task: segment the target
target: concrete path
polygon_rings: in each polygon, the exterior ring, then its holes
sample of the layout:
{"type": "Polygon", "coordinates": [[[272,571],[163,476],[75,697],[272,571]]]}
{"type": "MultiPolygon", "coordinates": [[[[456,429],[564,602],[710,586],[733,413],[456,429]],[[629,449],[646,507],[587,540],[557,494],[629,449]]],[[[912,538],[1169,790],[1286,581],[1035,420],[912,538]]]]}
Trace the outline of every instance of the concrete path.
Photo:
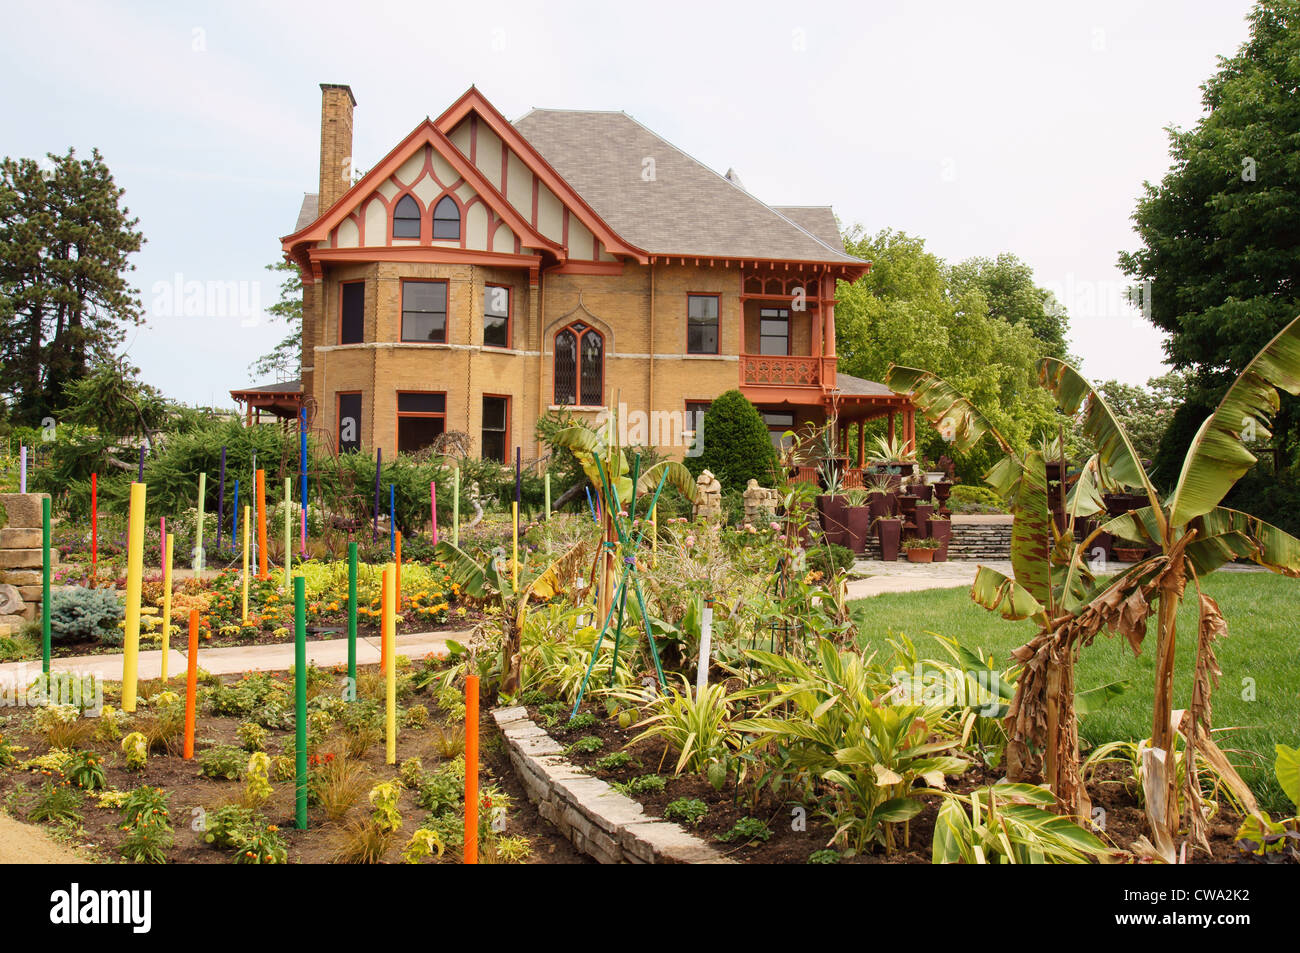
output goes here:
{"type": "Polygon", "coordinates": [[[847,584],[848,599],[857,599],[888,593],[904,593],[935,589],[969,587],[974,580],[978,565],[984,565],[1008,575],[1012,573],[1011,561],[996,561],[978,562],[971,560],[949,561],[940,563],[916,564],[903,560],[895,562],[859,560],[855,566],[855,571],[867,577],[852,580],[847,584]]]}
{"type": "MultiPolygon", "coordinates": [[[[258,671],[288,670],[294,663],[294,646],[292,642],[199,649],[198,666],[212,675],[258,671]]],[[[97,676],[105,680],[119,681],[122,676],[122,653],[95,655],[52,659],[52,671],[97,676]]],[[[468,629],[433,633],[414,633],[396,636],[397,653],[416,660],[430,653],[445,653],[447,640],[463,641],[469,636],[468,629]]],[[[347,639],[314,640],[307,643],[307,659],[323,668],[347,663],[347,639]]],[[[0,686],[6,683],[25,684],[41,672],[40,659],[0,664],[0,686]]],[[[161,677],[162,650],[139,652],[138,671],[141,680],[161,677]]],[[[357,660],[359,665],[379,664],[381,651],[378,639],[357,638],[357,660]]],[[[185,655],[174,649],[169,652],[169,676],[183,678],[188,663],[185,655]]]]}

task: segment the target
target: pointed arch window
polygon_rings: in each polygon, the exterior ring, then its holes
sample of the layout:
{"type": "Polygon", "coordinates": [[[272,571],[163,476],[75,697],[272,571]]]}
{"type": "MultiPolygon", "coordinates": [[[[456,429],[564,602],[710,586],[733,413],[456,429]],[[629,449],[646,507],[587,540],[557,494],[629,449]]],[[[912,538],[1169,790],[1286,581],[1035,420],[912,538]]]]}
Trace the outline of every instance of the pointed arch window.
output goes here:
{"type": "Polygon", "coordinates": [[[440,200],[435,207],[433,217],[433,229],[432,236],[434,240],[460,238],[460,213],[458,205],[451,196],[447,195],[440,200]]]}
{"type": "Polygon", "coordinates": [[[418,203],[411,195],[407,194],[398,201],[394,209],[393,220],[393,238],[420,238],[421,215],[418,203]]]}
{"type": "Polygon", "coordinates": [[[554,359],[554,397],[556,405],[571,405],[594,406],[603,402],[603,367],[604,347],[603,336],[597,331],[581,322],[576,322],[558,331],[555,338],[554,359]]]}

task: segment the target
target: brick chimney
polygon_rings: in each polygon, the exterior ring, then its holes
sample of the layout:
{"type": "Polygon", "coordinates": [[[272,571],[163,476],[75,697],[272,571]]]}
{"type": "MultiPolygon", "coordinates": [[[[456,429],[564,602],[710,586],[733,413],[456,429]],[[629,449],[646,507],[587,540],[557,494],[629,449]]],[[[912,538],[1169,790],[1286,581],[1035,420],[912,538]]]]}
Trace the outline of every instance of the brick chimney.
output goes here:
{"type": "Polygon", "coordinates": [[[352,185],[352,148],[353,112],[356,102],[349,85],[321,83],[322,94],[319,205],[319,214],[324,214],[352,185]]]}

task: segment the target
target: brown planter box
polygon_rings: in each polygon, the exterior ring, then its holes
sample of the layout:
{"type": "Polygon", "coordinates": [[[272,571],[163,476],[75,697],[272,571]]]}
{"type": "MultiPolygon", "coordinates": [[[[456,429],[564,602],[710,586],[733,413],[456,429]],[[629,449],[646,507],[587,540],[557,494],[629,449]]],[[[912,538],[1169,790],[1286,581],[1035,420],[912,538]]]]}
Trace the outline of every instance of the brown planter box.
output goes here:
{"type": "Polygon", "coordinates": [[[946,562],[948,558],[948,552],[952,529],[952,525],[949,520],[932,518],[927,521],[927,527],[926,531],[928,536],[940,542],[940,547],[935,552],[933,562],[946,562]]]}
{"type": "Polygon", "coordinates": [[[856,553],[860,555],[864,554],[866,549],[866,541],[871,527],[872,519],[869,506],[849,506],[845,508],[846,516],[848,541],[846,545],[856,553]]]}
{"type": "Polygon", "coordinates": [[[882,559],[886,561],[895,561],[898,557],[901,538],[902,519],[897,517],[891,517],[878,520],[874,525],[880,541],[882,559]]]}

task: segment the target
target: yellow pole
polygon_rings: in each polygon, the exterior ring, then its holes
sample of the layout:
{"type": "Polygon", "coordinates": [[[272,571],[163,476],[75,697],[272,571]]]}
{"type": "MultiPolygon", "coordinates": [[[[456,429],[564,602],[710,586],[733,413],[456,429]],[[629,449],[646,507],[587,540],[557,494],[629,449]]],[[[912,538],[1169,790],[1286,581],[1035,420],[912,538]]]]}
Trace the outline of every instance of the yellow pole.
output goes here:
{"type": "Polygon", "coordinates": [[[128,534],[127,588],[125,609],[122,702],[122,711],[132,713],[136,711],[143,558],[146,487],[143,482],[132,482],[130,491],[128,534]]]}
{"type": "Polygon", "coordinates": [[[169,678],[168,667],[169,643],[171,624],[173,581],[174,534],[168,533],[166,537],[164,559],[164,585],[162,615],[162,644],[161,677],[165,683],[169,678]]]}
{"type": "Polygon", "coordinates": [[[396,748],[397,732],[396,709],[395,645],[395,567],[391,564],[383,570],[383,613],[382,636],[385,648],[386,715],[386,763],[396,764],[396,748]]]}
{"type": "Polygon", "coordinates": [[[249,525],[250,521],[250,506],[244,506],[243,533],[242,611],[241,622],[247,622],[248,616],[249,566],[249,557],[250,535],[249,525]]]}
{"type": "Polygon", "coordinates": [[[519,556],[518,547],[518,501],[512,501],[512,514],[513,518],[512,523],[513,547],[512,572],[512,588],[517,591],[518,571],[518,560],[519,556]]]}
{"type": "Polygon", "coordinates": [[[286,477],[284,481],[285,492],[284,519],[285,561],[285,588],[287,593],[291,588],[292,540],[290,510],[292,481],[290,477],[286,477]]]}

